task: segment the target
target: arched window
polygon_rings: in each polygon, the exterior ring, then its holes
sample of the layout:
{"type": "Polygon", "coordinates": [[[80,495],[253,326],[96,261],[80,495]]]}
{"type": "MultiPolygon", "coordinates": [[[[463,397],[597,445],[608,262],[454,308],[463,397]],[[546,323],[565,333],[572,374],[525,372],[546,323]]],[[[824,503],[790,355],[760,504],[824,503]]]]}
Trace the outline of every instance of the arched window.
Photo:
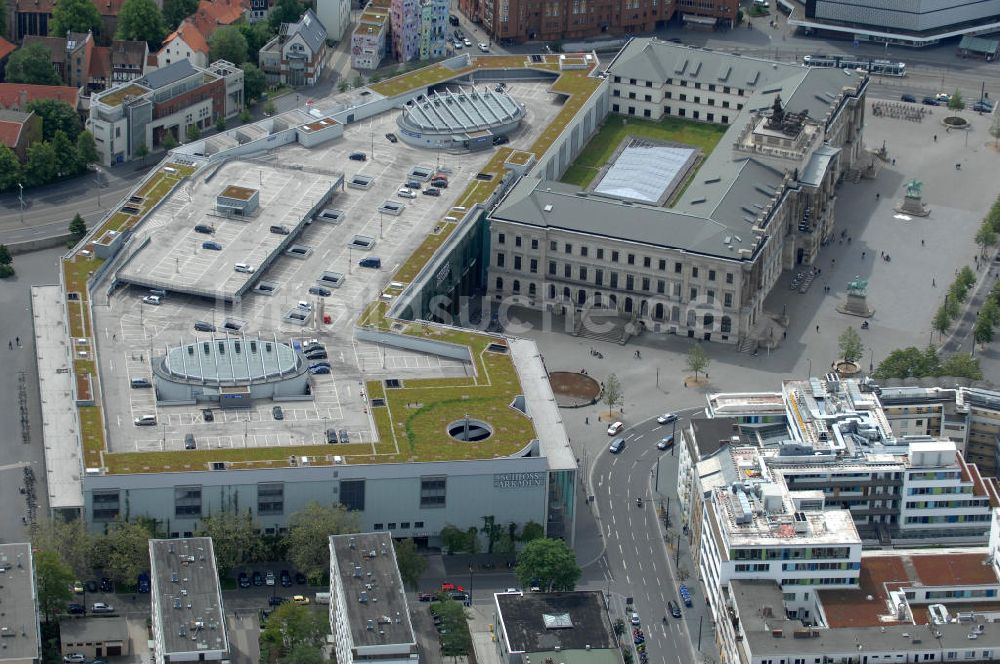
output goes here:
{"type": "Polygon", "coordinates": [[[704,315],[703,320],[703,326],[705,330],[711,330],[714,324],[714,315],[710,313],[704,315]]]}
{"type": "Polygon", "coordinates": [[[496,280],[496,290],[498,291],[502,291],[503,289],[503,281],[502,277],[497,277],[496,280]]]}
{"type": "Polygon", "coordinates": [[[512,289],[513,293],[520,293],[520,281],[516,279],[514,281],[513,279],[512,289]]]}
{"type": "Polygon", "coordinates": [[[721,334],[727,334],[731,333],[731,318],[728,316],[723,316],[721,319],[721,334]]]}
{"type": "Polygon", "coordinates": [[[548,297],[550,300],[554,300],[556,296],[556,290],[554,285],[549,283],[548,288],[548,297]]]}
{"type": "Polygon", "coordinates": [[[653,317],[657,320],[663,320],[664,312],[664,308],[662,303],[657,303],[654,308],[654,312],[653,317]]]}
{"type": "Polygon", "coordinates": [[[626,297],[624,303],[624,313],[631,313],[633,309],[633,302],[631,297],[626,297]]]}
{"type": "Polygon", "coordinates": [[[583,289],[579,289],[577,295],[577,304],[583,306],[586,302],[586,291],[583,289]]]}
{"type": "Polygon", "coordinates": [[[528,295],[532,297],[536,295],[536,285],[534,282],[530,282],[528,286],[528,295]]]}

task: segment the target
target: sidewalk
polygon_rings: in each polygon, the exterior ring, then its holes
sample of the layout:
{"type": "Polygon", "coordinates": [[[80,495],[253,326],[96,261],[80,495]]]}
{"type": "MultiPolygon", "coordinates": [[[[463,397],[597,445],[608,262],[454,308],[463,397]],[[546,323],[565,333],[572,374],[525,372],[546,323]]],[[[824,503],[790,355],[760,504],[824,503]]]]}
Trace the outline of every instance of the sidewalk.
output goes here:
{"type": "Polygon", "coordinates": [[[465,609],[469,618],[468,622],[476,657],[477,664],[503,664],[497,651],[494,639],[496,635],[491,630],[495,623],[494,619],[493,604],[475,606],[465,609]]]}

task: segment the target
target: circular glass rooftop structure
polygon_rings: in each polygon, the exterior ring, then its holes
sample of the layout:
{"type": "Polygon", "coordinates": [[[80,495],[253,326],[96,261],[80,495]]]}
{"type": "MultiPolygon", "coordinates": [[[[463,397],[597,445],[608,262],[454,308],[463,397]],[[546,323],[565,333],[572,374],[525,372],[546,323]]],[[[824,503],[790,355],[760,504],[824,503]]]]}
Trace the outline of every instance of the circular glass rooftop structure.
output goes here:
{"type": "Polygon", "coordinates": [[[287,344],[271,340],[236,338],[230,337],[199,341],[168,349],[158,372],[166,378],[176,381],[191,381],[209,385],[244,385],[281,380],[301,373],[306,369],[302,356],[287,344]]]}
{"type": "Polygon", "coordinates": [[[434,93],[408,105],[398,119],[398,125],[404,133],[409,132],[414,135],[425,135],[460,136],[501,129],[507,131],[521,121],[526,113],[524,107],[504,92],[471,90],[459,92],[446,91],[434,93]]]}

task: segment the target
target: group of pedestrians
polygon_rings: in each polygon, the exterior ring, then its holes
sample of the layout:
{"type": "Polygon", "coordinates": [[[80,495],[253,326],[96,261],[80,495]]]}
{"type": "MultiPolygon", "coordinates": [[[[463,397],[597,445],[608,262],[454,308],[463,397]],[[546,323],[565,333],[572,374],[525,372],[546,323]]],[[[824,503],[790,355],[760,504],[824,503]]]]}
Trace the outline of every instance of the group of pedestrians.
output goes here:
{"type": "Polygon", "coordinates": [[[22,345],[19,335],[13,341],[9,340],[8,344],[9,350],[13,350],[16,341],[16,346],[21,349],[22,345]]]}

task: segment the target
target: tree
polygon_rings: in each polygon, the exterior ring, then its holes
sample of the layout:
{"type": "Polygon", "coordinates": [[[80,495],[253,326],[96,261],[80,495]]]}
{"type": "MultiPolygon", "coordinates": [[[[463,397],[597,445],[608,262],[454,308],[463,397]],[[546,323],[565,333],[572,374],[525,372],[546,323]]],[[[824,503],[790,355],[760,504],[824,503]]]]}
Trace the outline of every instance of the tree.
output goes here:
{"type": "Polygon", "coordinates": [[[418,553],[413,539],[409,538],[404,540],[395,542],[395,551],[397,564],[404,585],[414,589],[418,587],[419,580],[427,566],[427,559],[418,553]]]}
{"type": "Polygon", "coordinates": [[[993,339],[993,323],[986,317],[980,315],[975,324],[974,329],[974,336],[976,343],[985,344],[991,342],[993,339]]]}
{"type": "Polygon", "coordinates": [[[292,23],[297,21],[305,11],[305,6],[298,0],[279,0],[272,9],[269,18],[269,23],[272,29],[276,32],[282,23],[292,23]]]}
{"type": "Polygon", "coordinates": [[[530,521],[524,525],[520,538],[521,542],[530,542],[544,537],[544,528],[538,522],[530,521]]]}
{"type": "Polygon", "coordinates": [[[935,375],[939,365],[935,349],[929,346],[925,352],[915,347],[893,350],[880,364],[873,375],[878,379],[919,377],[930,375],[935,375]]]}
{"type": "Polygon", "coordinates": [[[16,155],[10,148],[5,145],[0,144],[0,191],[4,191],[15,189],[23,177],[21,164],[16,155]]]}
{"type": "Polygon", "coordinates": [[[120,518],[111,525],[106,533],[95,538],[93,546],[93,562],[95,568],[103,569],[116,585],[124,585],[133,583],[139,574],[149,569],[148,540],[154,536],[147,524],[137,521],[128,522],[120,518]]]}
{"type": "Polygon", "coordinates": [[[582,572],[576,561],[575,555],[563,540],[551,539],[539,539],[531,542],[525,546],[519,557],[515,571],[522,586],[529,587],[532,581],[536,581],[544,591],[572,591],[582,572]]]}
{"type": "Polygon", "coordinates": [[[602,399],[609,409],[609,417],[611,417],[614,406],[621,403],[623,398],[622,390],[620,382],[616,374],[612,373],[607,378],[603,386],[602,399]]]}
{"type": "Polygon", "coordinates": [[[145,159],[149,154],[149,150],[144,141],[137,147],[135,152],[135,156],[140,158],[143,166],[145,159]]]}
{"type": "Polygon", "coordinates": [[[944,358],[941,363],[939,376],[962,377],[974,380],[982,380],[983,376],[978,360],[968,353],[956,353],[944,358]]]}
{"type": "Polygon", "coordinates": [[[186,127],[186,136],[189,141],[193,141],[198,140],[201,136],[201,131],[197,125],[192,123],[186,127]]]}
{"type": "MultiPolygon", "coordinates": [[[[349,82],[345,79],[341,79],[338,84],[337,88],[340,93],[346,92],[350,86],[349,82]]],[[[1000,145],[1000,129],[998,129],[998,145],[1000,145]]],[[[1000,117],[1000,115],[997,116],[1000,117]]]]}
{"type": "Polygon", "coordinates": [[[268,618],[260,636],[261,641],[278,646],[280,652],[286,654],[292,652],[299,646],[303,645],[315,648],[323,644],[329,629],[328,615],[324,612],[314,611],[308,608],[288,602],[277,607],[268,618]]]}
{"type": "Polygon", "coordinates": [[[72,237],[74,245],[75,244],[84,238],[87,232],[87,227],[85,222],[79,213],[76,213],[69,225],[68,230],[72,237]]]}
{"type": "Polygon", "coordinates": [[[84,130],[76,137],[76,149],[78,157],[82,165],[88,165],[99,161],[100,157],[97,151],[96,144],[93,134],[90,131],[84,130]]]}
{"type": "Polygon", "coordinates": [[[855,363],[863,356],[865,348],[859,334],[853,326],[845,329],[838,338],[838,342],[841,356],[846,362],[855,363]]]}
{"type": "Polygon", "coordinates": [[[58,177],[60,166],[60,160],[51,143],[43,141],[31,144],[28,148],[28,158],[25,170],[26,179],[30,185],[40,185],[53,181],[58,177]]]}
{"type": "Polygon", "coordinates": [[[259,21],[255,23],[240,22],[237,26],[245,39],[247,44],[247,60],[251,62],[257,62],[260,49],[275,35],[267,21],[259,21]]]}
{"type": "Polygon", "coordinates": [[[694,344],[689,350],[687,358],[687,368],[695,373],[695,379],[697,382],[699,372],[705,371],[710,364],[710,360],[700,344],[694,344]]]}
{"type": "Polygon", "coordinates": [[[19,83],[49,85],[62,85],[62,81],[59,76],[51,61],[51,52],[41,43],[35,42],[15,50],[9,57],[5,71],[5,80],[9,83],[19,83]]]}
{"type": "Polygon", "coordinates": [[[0,243],[0,278],[7,278],[14,275],[15,271],[12,265],[13,260],[6,245],[0,243]]]}
{"type": "MultiPolygon", "coordinates": [[[[266,89],[266,79],[264,73],[254,64],[250,62],[245,62],[241,67],[244,73],[244,99],[248,102],[253,99],[260,99],[266,89]]],[[[242,120],[246,122],[250,120],[242,120]]],[[[247,111],[248,116],[250,111],[247,111]]]]}
{"type": "Polygon", "coordinates": [[[125,40],[146,41],[151,52],[158,49],[167,33],[167,28],[159,8],[153,0],[125,0],[119,13],[116,39],[125,40]]]}
{"type": "Polygon", "coordinates": [[[252,118],[251,114],[248,108],[243,108],[239,115],[239,119],[243,124],[251,122],[252,118]]]}
{"type": "Polygon", "coordinates": [[[289,549],[289,559],[301,572],[314,582],[319,582],[329,567],[329,550],[328,537],[332,535],[358,532],[359,526],[358,517],[341,504],[331,505],[322,505],[316,502],[311,502],[290,518],[287,538],[289,549]]]}
{"type": "Polygon", "coordinates": [[[216,120],[215,124],[215,128],[217,132],[224,132],[227,127],[227,122],[225,116],[219,115],[216,120]]]}
{"type": "Polygon", "coordinates": [[[953,111],[962,111],[965,107],[965,102],[960,92],[957,88],[948,100],[947,107],[953,111]]]}
{"type": "MultiPolygon", "coordinates": [[[[69,567],[75,578],[83,578],[91,573],[92,567],[90,560],[91,548],[91,538],[82,519],[65,520],[61,518],[39,518],[31,529],[31,544],[34,549],[51,552],[58,556],[60,562],[69,567]]],[[[4,247],[0,253],[7,252],[4,247]]],[[[0,265],[4,257],[0,256],[0,265]]]]}
{"type": "Polygon", "coordinates": [[[52,148],[57,157],[59,165],[58,173],[59,177],[64,177],[77,174],[81,169],[81,164],[75,146],[62,130],[57,131],[52,141],[52,148]]]}
{"type": "Polygon", "coordinates": [[[168,131],[161,140],[161,144],[164,149],[170,151],[178,146],[177,139],[173,132],[174,131],[168,131]]]}
{"type": "Polygon", "coordinates": [[[466,550],[467,545],[465,532],[452,525],[446,525],[441,531],[440,535],[443,548],[450,554],[466,550]]]}
{"type": "Polygon", "coordinates": [[[975,236],[975,242],[981,247],[980,255],[985,256],[988,247],[996,243],[997,239],[997,234],[988,222],[984,221],[979,228],[975,236]]]}
{"type": "Polygon", "coordinates": [[[196,12],[198,4],[198,0],[164,0],[162,14],[165,22],[169,29],[174,29],[188,16],[196,12]]]}
{"type": "Polygon", "coordinates": [[[43,140],[52,140],[58,131],[63,131],[71,141],[76,141],[82,129],[82,125],[78,114],[75,109],[65,102],[51,99],[38,99],[30,101],[27,105],[27,110],[34,112],[42,119],[43,140]]]}
{"type": "Polygon", "coordinates": [[[321,647],[307,644],[298,644],[289,651],[287,655],[278,659],[278,664],[327,664],[327,661],[323,654],[321,647]]]}
{"type": "Polygon", "coordinates": [[[0,0],[0,35],[5,35],[7,32],[7,11],[6,0],[0,0]]]}
{"type": "Polygon", "coordinates": [[[951,324],[952,318],[949,310],[947,306],[943,304],[939,307],[932,320],[932,328],[942,336],[947,332],[951,324]]]}
{"type": "Polygon", "coordinates": [[[39,608],[44,617],[45,622],[49,622],[53,617],[63,611],[72,597],[72,585],[74,581],[73,571],[61,561],[58,555],[53,551],[40,550],[34,554],[34,562],[39,608]]]}
{"type": "Polygon", "coordinates": [[[248,44],[246,39],[237,25],[229,25],[218,28],[209,38],[210,56],[211,61],[220,60],[226,60],[238,66],[242,64],[247,60],[248,44]]]}
{"type": "Polygon", "coordinates": [[[212,538],[219,574],[225,576],[238,567],[257,558],[261,538],[255,531],[260,528],[249,513],[235,514],[223,511],[202,518],[198,525],[197,535],[212,538]]]}
{"type": "Polygon", "coordinates": [[[966,290],[976,283],[976,275],[970,266],[966,265],[961,268],[955,282],[962,284],[966,290]]]}
{"type": "Polygon", "coordinates": [[[263,111],[266,116],[271,116],[275,114],[276,110],[276,106],[272,100],[268,99],[265,103],[263,107],[263,111]]]}
{"type": "Polygon", "coordinates": [[[83,33],[90,31],[97,35],[101,26],[101,17],[94,2],[90,0],[60,0],[54,6],[49,24],[49,34],[64,39],[68,31],[83,33]]]}

